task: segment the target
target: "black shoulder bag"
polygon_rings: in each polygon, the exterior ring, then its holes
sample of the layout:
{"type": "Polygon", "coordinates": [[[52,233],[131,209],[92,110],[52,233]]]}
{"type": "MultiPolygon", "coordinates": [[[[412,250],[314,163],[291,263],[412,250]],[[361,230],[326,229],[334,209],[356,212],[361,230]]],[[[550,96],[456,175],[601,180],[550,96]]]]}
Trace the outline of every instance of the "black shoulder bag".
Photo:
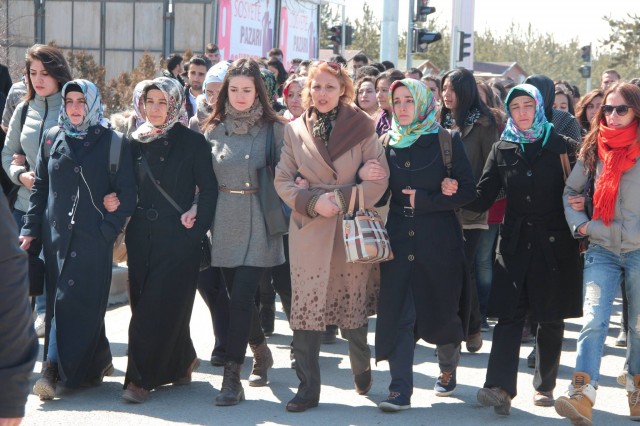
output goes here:
{"type": "Polygon", "coordinates": [[[288,225],[286,217],[282,207],[282,202],[277,193],[274,186],[275,174],[275,147],[273,141],[274,136],[273,123],[269,123],[267,131],[266,146],[266,166],[257,170],[259,187],[258,194],[268,235],[273,237],[282,235],[288,233],[288,225]]]}

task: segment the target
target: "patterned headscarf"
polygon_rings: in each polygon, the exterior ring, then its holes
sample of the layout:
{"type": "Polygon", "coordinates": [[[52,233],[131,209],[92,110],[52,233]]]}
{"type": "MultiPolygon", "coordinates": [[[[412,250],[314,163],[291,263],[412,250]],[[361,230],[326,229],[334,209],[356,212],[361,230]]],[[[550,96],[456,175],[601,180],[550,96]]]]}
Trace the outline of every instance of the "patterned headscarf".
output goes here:
{"type": "Polygon", "coordinates": [[[277,96],[277,81],[275,75],[271,71],[264,69],[260,69],[261,76],[266,88],[269,101],[272,102],[276,100],[277,96]]]}
{"type": "Polygon", "coordinates": [[[543,98],[540,92],[535,86],[528,84],[521,84],[512,88],[505,99],[505,108],[508,119],[504,130],[501,135],[501,140],[514,143],[525,144],[534,142],[546,134],[545,141],[549,134],[548,130],[554,126],[546,120],[543,98]],[[536,109],[534,119],[530,128],[526,130],[520,130],[516,125],[511,116],[509,108],[509,103],[518,95],[518,91],[534,99],[536,103],[536,109]]]}
{"type": "Polygon", "coordinates": [[[135,85],[133,92],[133,97],[132,101],[135,114],[136,124],[136,128],[143,124],[145,120],[141,112],[141,102],[143,90],[147,85],[151,83],[151,80],[143,80],[135,85]]]}
{"type": "Polygon", "coordinates": [[[433,93],[427,89],[426,85],[415,79],[408,78],[393,82],[389,91],[389,104],[393,106],[393,93],[401,85],[406,87],[410,92],[414,100],[414,117],[412,121],[409,125],[404,126],[399,123],[395,112],[393,113],[391,127],[388,133],[390,137],[389,145],[398,148],[403,148],[411,146],[422,134],[429,134],[438,133],[439,126],[436,120],[437,106],[433,93]]]}
{"type": "Polygon", "coordinates": [[[133,138],[143,143],[147,143],[153,141],[166,135],[173,126],[177,123],[185,124],[186,112],[184,106],[184,89],[177,80],[164,77],[158,77],[143,87],[143,93],[151,85],[155,85],[159,90],[163,92],[168,104],[167,116],[165,122],[159,126],[155,126],[150,123],[148,119],[132,134],[133,138]]]}
{"type": "Polygon", "coordinates": [[[68,82],[64,85],[61,92],[63,100],[58,120],[58,124],[61,130],[67,135],[75,138],[82,139],[86,136],[90,127],[96,125],[101,125],[106,128],[110,127],[109,121],[103,117],[103,108],[100,96],[96,85],[88,80],[81,79],[77,79],[68,82]],[[85,99],[85,112],[83,120],[77,127],[72,124],[66,111],[64,100],[65,96],[70,85],[74,85],[79,87],[83,94],[85,99]]]}

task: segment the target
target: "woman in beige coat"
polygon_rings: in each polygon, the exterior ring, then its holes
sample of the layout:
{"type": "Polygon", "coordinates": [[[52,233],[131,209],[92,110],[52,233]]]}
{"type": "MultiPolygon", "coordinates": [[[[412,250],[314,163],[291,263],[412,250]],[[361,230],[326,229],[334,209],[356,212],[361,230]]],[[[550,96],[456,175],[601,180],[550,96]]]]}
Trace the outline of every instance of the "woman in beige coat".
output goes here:
{"type": "Polygon", "coordinates": [[[276,171],[275,184],[280,197],[293,209],[289,232],[292,285],[291,327],[294,331],[294,348],[297,375],[301,381],[297,394],[287,405],[287,411],[299,412],[318,405],[320,390],[319,354],[321,334],[327,324],[337,324],[342,330],[342,335],[349,340],[350,359],[357,393],[366,394],[371,386],[370,353],[367,343],[367,317],[375,312],[378,287],[370,286],[373,265],[347,263],[342,234],[342,217],[355,185],[357,172],[366,163],[367,175],[375,179],[363,182],[365,207],[371,208],[381,197],[387,188],[389,172],[382,145],[378,142],[374,124],[367,114],[351,105],[354,98],[354,87],[346,71],[337,64],[322,62],[311,68],[303,93],[303,100],[306,112],[285,128],[284,145],[276,171]],[[300,182],[302,178],[309,184],[308,190],[300,182]]]}

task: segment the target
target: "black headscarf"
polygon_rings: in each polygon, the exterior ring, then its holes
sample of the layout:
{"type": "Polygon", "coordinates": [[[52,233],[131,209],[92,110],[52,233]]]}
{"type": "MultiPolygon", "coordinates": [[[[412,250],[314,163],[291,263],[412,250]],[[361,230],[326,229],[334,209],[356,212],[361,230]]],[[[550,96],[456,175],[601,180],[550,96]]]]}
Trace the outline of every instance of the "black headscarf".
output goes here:
{"type": "Polygon", "coordinates": [[[539,90],[541,94],[543,99],[545,115],[548,122],[553,122],[553,106],[555,99],[555,86],[552,80],[548,77],[544,75],[532,75],[527,78],[524,83],[533,85],[539,90]]]}

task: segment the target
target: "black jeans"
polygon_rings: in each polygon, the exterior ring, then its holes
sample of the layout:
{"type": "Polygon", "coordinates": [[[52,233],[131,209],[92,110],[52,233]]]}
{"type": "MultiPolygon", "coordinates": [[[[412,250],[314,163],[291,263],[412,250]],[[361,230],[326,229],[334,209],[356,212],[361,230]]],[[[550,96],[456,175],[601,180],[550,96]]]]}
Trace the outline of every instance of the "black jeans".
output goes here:
{"type": "MultiPolygon", "coordinates": [[[[522,332],[529,305],[526,285],[521,289],[517,310],[512,318],[499,318],[498,322],[493,331],[493,340],[484,387],[499,387],[506,391],[513,399],[517,393],[517,379],[522,332]]],[[[560,359],[564,329],[564,324],[562,320],[547,322],[538,322],[536,341],[536,361],[533,384],[536,391],[551,391],[555,388],[560,359]]]]}
{"type": "Polygon", "coordinates": [[[487,231],[483,229],[463,229],[464,240],[465,238],[464,245],[465,256],[467,263],[470,277],[469,290],[471,294],[471,307],[468,331],[468,335],[479,333],[481,327],[482,319],[475,275],[475,259],[479,241],[482,233],[487,231]]]}
{"type": "Polygon", "coordinates": [[[212,356],[216,356],[225,357],[228,336],[229,320],[229,297],[225,286],[220,268],[212,267],[198,273],[198,290],[205,303],[209,309],[211,316],[215,341],[212,356]]]}
{"type": "Polygon", "coordinates": [[[260,325],[258,313],[255,303],[255,295],[260,282],[269,269],[260,267],[240,266],[235,268],[221,268],[224,279],[229,295],[230,302],[229,309],[229,321],[226,360],[244,364],[245,353],[248,344],[257,345],[266,341],[260,325]]]}

